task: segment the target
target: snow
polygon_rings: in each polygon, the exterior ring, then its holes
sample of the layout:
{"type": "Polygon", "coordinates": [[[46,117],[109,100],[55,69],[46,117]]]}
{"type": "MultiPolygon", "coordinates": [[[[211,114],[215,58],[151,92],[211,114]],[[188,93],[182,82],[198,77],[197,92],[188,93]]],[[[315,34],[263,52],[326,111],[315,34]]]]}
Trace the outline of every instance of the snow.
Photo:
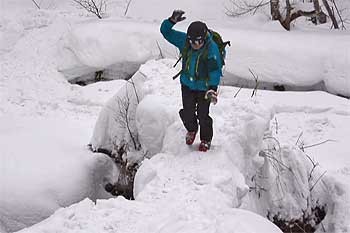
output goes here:
{"type": "MultiPolygon", "coordinates": [[[[263,31],[242,29],[238,28],[234,30],[213,23],[212,26],[223,35],[224,39],[231,41],[232,47],[228,47],[225,84],[238,84],[237,77],[252,81],[251,70],[258,76],[260,82],[266,82],[274,84],[282,84],[293,87],[295,89],[319,85],[331,93],[349,96],[350,85],[348,69],[346,68],[350,61],[350,35],[346,33],[313,32],[288,32],[274,29],[263,31]]],[[[69,36],[68,48],[77,58],[79,62],[90,67],[98,67],[102,68],[122,62],[137,62],[142,63],[151,58],[157,58],[160,54],[156,43],[160,43],[163,53],[174,58],[174,48],[164,44],[164,40],[160,38],[159,29],[159,24],[144,24],[141,30],[135,24],[112,19],[97,23],[88,23],[81,25],[77,25],[77,29],[73,29],[69,36]],[[101,37],[98,35],[106,35],[101,37]]],[[[179,30],[185,31],[188,23],[179,24],[179,30]]]]}
{"type": "Polygon", "coordinates": [[[191,232],[195,231],[204,232],[211,232],[215,231],[220,232],[280,232],[277,227],[272,227],[261,217],[250,212],[237,209],[223,212],[219,215],[210,217],[197,213],[191,217],[191,213],[186,212],[187,208],[179,212],[166,210],[135,201],[131,202],[119,197],[115,199],[107,201],[101,200],[95,204],[89,200],[85,200],[66,209],[57,211],[54,216],[35,226],[31,229],[24,230],[20,232],[39,232],[43,231],[68,232],[112,232],[116,231],[131,232],[158,232],[162,233],[177,232],[191,232]],[[255,225],[242,225],[241,223],[246,221],[254,220],[255,225]]]}
{"type": "Polygon", "coordinates": [[[86,197],[93,199],[99,198],[100,186],[96,183],[101,182],[100,174],[105,174],[107,169],[111,169],[112,165],[105,157],[92,155],[84,146],[89,136],[90,121],[66,121],[62,119],[38,118],[25,118],[12,116],[10,117],[1,117],[1,136],[0,134],[2,152],[1,159],[1,175],[0,179],[1,187],[1,220],[7,222],[7,227],[14,230],[33,224],[52,214],[58,208],[72,204],[86,197]]]}
{"type": "Polygon", "coordinates": [[[349,65],[350,61],[349,33],[345,31],[333,32],[320,26],[311,28],[298,21],[293,31],[284,33],[278,24],[270,22],[262,15],[235,20],[226,17],[221,7],[225,1],[145,1],[132,1],[126,17],[122,17],[125,1],[114,1],[109,11],[111,17],[99,20],[72,5],[69,1],[42,1],[43,10],[37,10],[31,2],[1,0],[0,24],[0,147],[0,232],[12,232],[25,228],[23,232],[215,232],[281,232],[265,218],[267,209],[289,216],[300,216],[300,207],[305,208],[305,199],[292,195],[293,191],[308,195],[310,187],[325,170],[325,175],[311,194],[323,204],[327,204],[327,216],[323,223],[328,232],[349,232],[350,165],[348,155],[350,100],[321,91],[303,92],[276,92],[259,90],[254,98],[250,97],[252,90],[243,88],[236,97],[239,87],[220,86],[219,103],[211,108],[215,128],[212,150],[205,154],[197,152],[198,140],[191,148],[183,145],[184,129],[177,114],[181,104],[179,83],[170,79],[180,68],[172,68],[174,59],[155,60],[160,56],[157,42],[167,58],[176,58],[177,51],[163,40],[159,32],[159,24],[176,8],[185,9],[188,19],[175,27],[184,32],[191,20],[202,19],[232,43],[226,62],[224,85],[237,83],[236,77],[251,80],[250,67],[261,81],[288,85],[296,90],[324,84],[325,91],[350,97],[349,65]],[[139,134],[143,152],[147,155],[136,175],[134,187],[135,201],[112,197],[103,190],[103,185],[118,175],[118,170],[107,156],[91,152],[86,145],[90,142],[96,147],[113,149],[113,142],[130,141],[126,129],[118,125],[113,117],[118,111],[116,105],[128,92],[132,104],[132,130],[139,134]],[[281,147],[282,161],[292,168],[298,178],[294,180],[288,172],[281,173],[281,179],[290,192],[278,203],[281,193],[272,183],[277,175],[267,158],[258,157],[260,151],[276,145],[266,139],[267,135],[277,139],[281,147]],[[121,80],[97,83],[83,87],[70,84],[67,80],[91,74],[105,68],[115,77],[119,71],[130,75],[137,70],[132,83],[121,80]],[[259,170],[270,173],[270,179],[261,181],[270,186],[269,192],[261,192],[259,199],[256,191],[247,192],[252,185],[251,178],[259,170]],[[309,183],[305,178],[310,170],[310,161],[296,146],[304,145],[306,153],[319,165],[315,171],[315,179],[309,183]],[[307,146],[323,142],[317,146],[307,146]],[[135,84],[138,96],[134,91],[135,84]]]}
{"type": "MultiPolygon", "coordinates": [[[[301,107],[299,102],[287,101],[293,98],[295,93],[279,93],[268,91],[260,91],[255,99],[250,98],[250,89],[242,90],[236,99],[232,97],[238,88],[221,87],[218,104],[212,108],[215,120],[215,135],[213,143],[213,149],[204,155],[196,150],[197,143],[192,147],[183,147],[181,141],[184,130],[179,119],[173,117],[179,106],[180,99],[179,84],[168,78],[174,70],[170,68],[174,60],[164,60],[160,61],[151,61],[141,67],[140,71],[134,76],[133,81],[142,83],[139,87],[140,102],[135,113],[138,124],[144,126],[146,121],[155,123],[154,119],[168,119],[155,127],[151,124],[150,134],[142,133],[148,131],[140,129],[141,140],[147,149],[147,142],[152,142],[152,138],[163,138],[161,132],[165,132],[161,147],[156,149],[161,151],[142,164],[135,179],[135,193],[136,201],[127,201],[122,198],[106,200],[102,206],[98,201],[96,205],[87,200],[76,205],[59,211],[46,221],[24,231],[29,232],[55,231],[60,228],[64,233],[76,230],[105,232],[118,226],[124,232],[153,232],[154,227],[158,225],[157,231],[174,232],[180,230],[186,232],[195,229],[204,232],[215,229],[220,232],[226,228],[239,229],[231,219],[236,211],[242,211],[236,207],[263,212],[263,203],[269,203],[269,196],[258,204],[252,201],[252,196],[248,192],[244,171],[252,173],[258,150],[264,147],[262,139],[273,117],[285,114],[309,113],[317,115],[309,117],[315,119],[321,114],[330,112],[330,122],[337,116],[350,116],[346,107],[349,103],[344,99],[320,92],[304,93],[305,99],[301,107]],[[314,106],[313,101],[317,99],[334,99],[335,106],[324,103],[314,106]],[[279,103],[273,103],[283,95],[287,96],[285,108],[278,107],[279,103]],[[145,219],[139,224],[134,224],[135,219],[145,219]],[[158,107],[155,111],[153,106],[148,103],[153,102],[158,107]],[[85,203],[90,203],[88,210],[85,203]],[[105,221],[98,220],[103,216],[105,221]],[[147,221],[148,217],[154,220],[147,221]],[[129,205],[133,205],[125,210],[129,205]],[[114,222],[111,227],[110,222],[114,222]]],[[[285,148],[282,156],[293,163],[296,153],[301,160],[293,165],[300,177],[295,180],[287,176],[286,182],[295,181],[294,185],[286,183],[292,192],[301,184],[296,180],[305,178],[309,168],[307,158],[295,151],[285,148]]],[[[346,219],[348,209],[338,207],[329,221],[337,229],[346,219]]],[[[305,199],[294,200],[292,195],[283,199],[286,207],[306,206],[305,199]]],[[[282,146],[285,137],[291,140],[293,134],[284,129],[284,124],[280,123],[277,136],[282,135],[281,142],[282,146]]],[[[341,145],[347,142],[346,137],[335,142],[342,148],[340,156],[346,158],[346,147],[341,145]]],[[[257,217],[253,213],[247,212],[249,222],[257,217]]],[[[262,232],[262,227],[258,225],[250,231],[262,232]]],[[[315,137],[317,131],[304,136],[308,139],[315,137]]],[[[323,202],[329,194],[323,194],[319,197],[323,202]]],[[[303,184],[301,192],[306,192],[308,187],[303,184]]],[[[109,106],[116,97],[112,97],[105,107],[109,106]]],[[[296,207],[292,215],[299,216],[298,210],[296,207]]],[[[270,225],[265,232],[274,232],[270,225]]],[[[251,225],[241,225],[244,221],[240,219],[240,226],[247,227],[251,225]]],[[[275,211],[283,207],[274,206],[275,211]]],[[[279,192],[271,191],[270,196],[279,192]]],[[[99,118],[106,114],[103,110],[99,118]]],[[[327,150],[322,150],[320,154],[325,154],[327,150]]],[[[344,197],[340,195],[335,202],[344,197]]],[[[120,94],[125,92],[122,86],[120,94]]],[[[239,212],[239,218],[245,215],[239,212]]],[[[96,128],[102,123],[97,123],[96,128]]],[[[272,127],[272,132],[277,130],[272,127]]]]}

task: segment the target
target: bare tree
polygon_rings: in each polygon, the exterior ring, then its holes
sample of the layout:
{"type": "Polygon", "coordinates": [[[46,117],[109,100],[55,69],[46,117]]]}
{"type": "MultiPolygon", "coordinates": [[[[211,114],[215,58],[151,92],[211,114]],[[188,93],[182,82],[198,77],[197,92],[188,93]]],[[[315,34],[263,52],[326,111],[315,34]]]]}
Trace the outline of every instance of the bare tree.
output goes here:
{"type": "MultiPolygon", "coordinates": [[[[298,8],[296,4],[292,3],[291,0],[267,0],[263,0],[254,4],[247,2],[250,0],[242,0],[238,1],[230,0],[232,4],[232,9],[228,9],[226,6],[226,14],[230,16],[236,17],[250,13],[254,13],[259,9],[265,6],[270,5],[270,12],[272,20],[278,20],[283,27],[284,28],[289,31],[293,21],[302,16],[311,18],[315,24],[319,24],[326,23],[327,19],[327,15],[323,12],[319,0],[311,0],[314,6],[314,10],[309,11],[305,11],[298,8]],[[281,4],[283,1],[284,4],[281,4]]],[[[328,4],[327,0],[322,0],[323,5],[326,9],[329,17],[330,17],[335,28],[339,28],[333,12],[328,4]]]]}
{"type": "Polygon", "coordinates": [[[72,0],[72,1],[80,6],[84,9],[91,13],[95,14],[99,19],[102,19],[102,15],[106,12],[107,2],[106,0],[72,0]]]}
{"type": "MultiPolygon", "coordinates": [[[[278,20],[283,27],[284,28],[289,31],[290,29],[291,23],[298,18],[302,16],[309,17],[317,17],[317,15],[316,10],[310,11],[296,10],[295,6],[292,5],[290,1],[291,0],[285,0],[286,6],[285,4],[285,9],[286,13],[283,17],[281,13],[280,14],[281,9],[280,8],[276,9],[279,12],[275,14],[279,17],[278,18],[274,20],[278,20]]],[[[278,1],[280,0],[276,0],[274,1],[278,1]]],[[[317,1],[319,0],[315,0],[313,1],[317,1]]]]}
{"type": "Polygon", "coordinates": [[[272,20],[279,20],[281,18],[280,11],[279,0],[270,0],[270,4],[271,12],[272,20]]]}

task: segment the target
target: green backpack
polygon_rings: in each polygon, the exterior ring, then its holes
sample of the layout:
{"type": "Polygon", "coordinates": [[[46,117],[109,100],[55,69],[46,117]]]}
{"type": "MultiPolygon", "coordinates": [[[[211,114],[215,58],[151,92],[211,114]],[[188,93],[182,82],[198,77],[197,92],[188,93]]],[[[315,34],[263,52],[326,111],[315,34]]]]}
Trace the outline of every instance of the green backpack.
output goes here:
{"type": "Polygon", "coordinates": [[[217,45],[218,46],[221,57],[222,66],[223,65],[225,65],[225,59],[226,53],[225,49],[227,45],[231,46],[231,45],[230,41],[226,41],[224,42],[221,35],[217,32],[212,30],[209,30],[209,31],[212,35],[213,40],[217,45]]]}
{"type": "MultiPolygon", "coordinates": [[[[211,34],[212,35],[212,39],[217,45],[219,49],[220,56],[222,65],[225,65],[225,61],[226,51],[225,49],[227,45],[231,46],[231,45],[230,41],[226,41],[224,42],[221,35],[217,32],[212,30],[208,30],[211,34]]],[[[181,55],[173,67],[177,67],[176,66],[182,58],[188,58],[187,54],[189,49],[190,49],[190,45],[188,41],[186,39],[186,43],[182,51],[181,50],[181,55]]],[[[208,45],[210,44],[206,44],[205,51],[203,52],[204,56],[201,56],[201,59],[208,59],[208,45]]],[[[181,70],[180,72],[173,77],[173,79],[176,79],[179,75],[180,77],[181,73],[185,70],[181,70]]],[[[188,64],[187,60],[184,64],[188,64]]],[[[199,61],[195,63],[198,65],[199,61]]]]}

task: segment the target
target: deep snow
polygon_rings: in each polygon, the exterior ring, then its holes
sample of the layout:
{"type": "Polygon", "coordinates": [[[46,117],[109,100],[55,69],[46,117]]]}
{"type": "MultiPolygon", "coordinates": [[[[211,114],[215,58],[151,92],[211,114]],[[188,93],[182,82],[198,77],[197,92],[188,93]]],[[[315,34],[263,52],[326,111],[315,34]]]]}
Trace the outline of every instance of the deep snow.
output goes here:
{"type": "MultiPolygon", "coordinates": [[[[212,150],[204,154],[196,151],[197,142],[193,147],[182,146],[182,135],[185,133],[179,119],[175,117],[180,101],[179,84],[169,79],[174,71],[171,66],[175,60],[150,61],[134,76],[134,81],[144,83],[139,86],[139,98],[143,98],[137,108],[136,115],[136,123],[141,126],[139,133],[144,149],[150,149],[156,154],[149,160],[145,160],[137,174],[134,189],[136,201],[127,201],[122,198],[99,202],[95,205],[86,200],[76,205],[60,211],[44,222],[23,232],[63,231],[98,232],[119,229],[125,232],[164,232],[192,231],[194,228],[201,232],[224,231],[224,229],[238,229],[237,232],[242,232],[235,223],[229,223],[219,217],[228,210],[231,214],[224,214],[225,219],[236,211],[231,207],[239,207],[255,211],[264,215],[269,198],[262,194],[262,199],[257,199],[254,193],[248,193],[247,177],[255,172],[255,169],[262,165],[262,161],[256,157],[259,150],[263,148],[262,139],[269,127],[270,119],[278,117],[278,131],[275,125],[275,120],[271,120],[271,132],[278,132],[276,136],[281,142],[281,146],[294,144],[297,140],[294,130],[307,126],[302,140],[306,145],[317,139],[321,141],[330,136],[339,149],[337,156],[346,159],[347,155],[346,147],[348,132],[344,132],[345,139],[331,132],[339,117],[344,117],[342,124],[349,122],[350,111],[346,100],[321,92],[297,93],[258,91],[258,95],[252,99],[250,98],[251,90],[242,90],[236,98],[232,98],[239,88],[221,87],[219,102],[212,110],[215,121],[215,135],[212,150]],[[289,115],[302,115],[293,130],[287,130],[288,122],[283,120],[289,115]],[[151,142],[158,138],[162,139],[158,147],[151,142]],[[326,118],[328,122],[333,124],[321,124],[319,118],[326,118]],[[314,99],[325,100],[316,105],[314,99]],[[303,95],[303,102],[294,101],[303,95]],[[284,104],[279,103],[280,98],[285,98],[284,104]],[[332,106],[326,103],[332,99],[332,106]],[[139,222],[134,219],[147,219],[139,222]],[[320,130],[319,122],[324,128],[320,130]],[[149,217],[154,221],[146,221],[149,217]],[[105,221],[97,220],[104,217],[105,221]],[[324,135],[325,131],[331,134],[324,135]],[[310,119],[315,125],[310,124],[310,119]]],[[[345,175],[339,176],[332,165],[325,163],[318,173],[326,169],[329,173],[324,180],[329,191],[324,192],[322,183],[317,185],[321,189],[314,194],[321,200],[331,203],[325,226],[328,231],[336,232],[347,228],[348,209],[344,202],[340,207],[339,203],[348,195],[347,186],[341,186],[339,178],[350,178],[345,175]],[[332,190],[343,190],[337,192],[332,190]]],[[[292,154],[290,156],[301,156],[293,168],[301,174],[310,171],[310,164],[302,154],[292,154]]],[[[316,161],[329,153],[326,148],[333,145],[331,143],[322,145],[325,149],[316,154],[307,151],[316,161]]],[[[95,134],[114,137],[113,123],[104,130],[94,132],[95,134]]],[[[305,205],[304,201],[293,202],[293,194],[282,202],[294,206],[305,205]]],[[[286,181],[291,193],[298,189],[298,181],[292,187],[293,178],[289,177],[286,181]]],[[[106,126],[105,116],[110,112],[102,111],[97,126],[106,126]]],[[[109,101],[104,108],[109,109],[114,104],[118,94],[109,101]]],[[[240,226],[247,227],[244,216],[239,212],[240,226]]],[[[262,232],[262,227],[258,224],[247,232],[262,232]]],[[[249,221],[257,217],[248,213],[249,221]]],[[[344,170],[348,169],[348,164],[342,164],[344,170]]],[[[302,180],[304,189],[309,187],[302,180]]],[[[306,178],[306,173],[299,178],[306,178]]],[[[266,232],[273,232],[269,227],[266,232]]],[[[275,196],[278,192],[268,194],[275,196]]],[[[281,207],[275,206],[276,211],[281,207]]],[[[294,209],[296,216],[298,211],[294,209]]]]}

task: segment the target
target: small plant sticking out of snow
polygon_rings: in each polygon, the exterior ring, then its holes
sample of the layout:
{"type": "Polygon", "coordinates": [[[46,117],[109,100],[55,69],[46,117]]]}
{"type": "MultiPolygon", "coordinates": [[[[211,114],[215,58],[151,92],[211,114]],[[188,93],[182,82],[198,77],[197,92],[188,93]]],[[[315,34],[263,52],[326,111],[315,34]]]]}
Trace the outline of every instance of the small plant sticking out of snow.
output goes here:
{"type": "Polygon", "coordinates": [[[119,89],[115,96],[109,101],[101,112],[98,122],[96,125],[94,135],[91,144],[91,149],[96,152],[105,153],[112,159],[116,166],[116,169],[112,177],[105,178],[110,182],[105,185],[105,190],[115,196],[121,195],[128,199],[134,199],[133,194],[133,188],[134,178],[138,167],[146,155],[143,151],[139,138],[139,134],[136,125],[136,109],[140,101],[140,98],[137,86],[133,79],[126,81],[125,86],[119,89]]]}
{"type": "Polygon", "coordinates": [[[103,14],[106,12],[107,5],[107,1],[105,0],[72,0],[73,2],[77,4],[84,9],[89,12],[95,15],[100,19],[102,19],[103,14]]]}
{"type": "Polygon", "coordinates": [[[131,104],[132,104],[128,95],[126,96],[118,99],[119,108],[119,113],[116,117],[115,119],[120,127],[126,129],[129,137],[131,140],[134,150],[140,150],[141,146],[138,137],[137,128],[136,130],[133,126],[135,121],[135,117],[131,113],[130,115],[131,104]]]}
{"type": "Polygon", "coordinates": [[[115,137],[113,144],[113,149],[109,156],[113,159],[119,170],[118,180],[114,184],[108,183],[105,187],[106,191],[116,196],[121,195],[128,199],[134,199],[133,194],[133,190],[134,178],[138,167],[144,156],[141,151],[142,148],[139,139],[137,130],[135,126],[135,115],[133,111],[140,100],[133,80],[132,79],[128,81],[134,93],[130,93],[126,91],[124,96],[118,97],[117,105],[117,109],[119,109],[115,117],[116,124],[119,126],[120,132],[124,132],[126,134],[122,140],[118,139],[120,137],[115,137]]]}
{"type": "Polygon", "coordinates": [[[325,173],[318,170],[318,163],[314,162],[306,153],[296,146],[292,147],[282,147],[277,139],[267,135],[264,139],[264,149],[259,152],[259,156],[264,158],[264,162],[257,173],[252,177],[250,190],[255,192],[267,217],[278,226],[284,232],[314,232],[326,215],[326,190],[325,183],[320,182],[325,173]]]}
{"type": "Polygon", "coordinates": [[[259,84],[259,80],[257,75],[250,69],[249,68],[249,72],[252,74],[255,84],[254,88],[251,95],[251,98],[257,95],[257,92],[259,84]]]}

